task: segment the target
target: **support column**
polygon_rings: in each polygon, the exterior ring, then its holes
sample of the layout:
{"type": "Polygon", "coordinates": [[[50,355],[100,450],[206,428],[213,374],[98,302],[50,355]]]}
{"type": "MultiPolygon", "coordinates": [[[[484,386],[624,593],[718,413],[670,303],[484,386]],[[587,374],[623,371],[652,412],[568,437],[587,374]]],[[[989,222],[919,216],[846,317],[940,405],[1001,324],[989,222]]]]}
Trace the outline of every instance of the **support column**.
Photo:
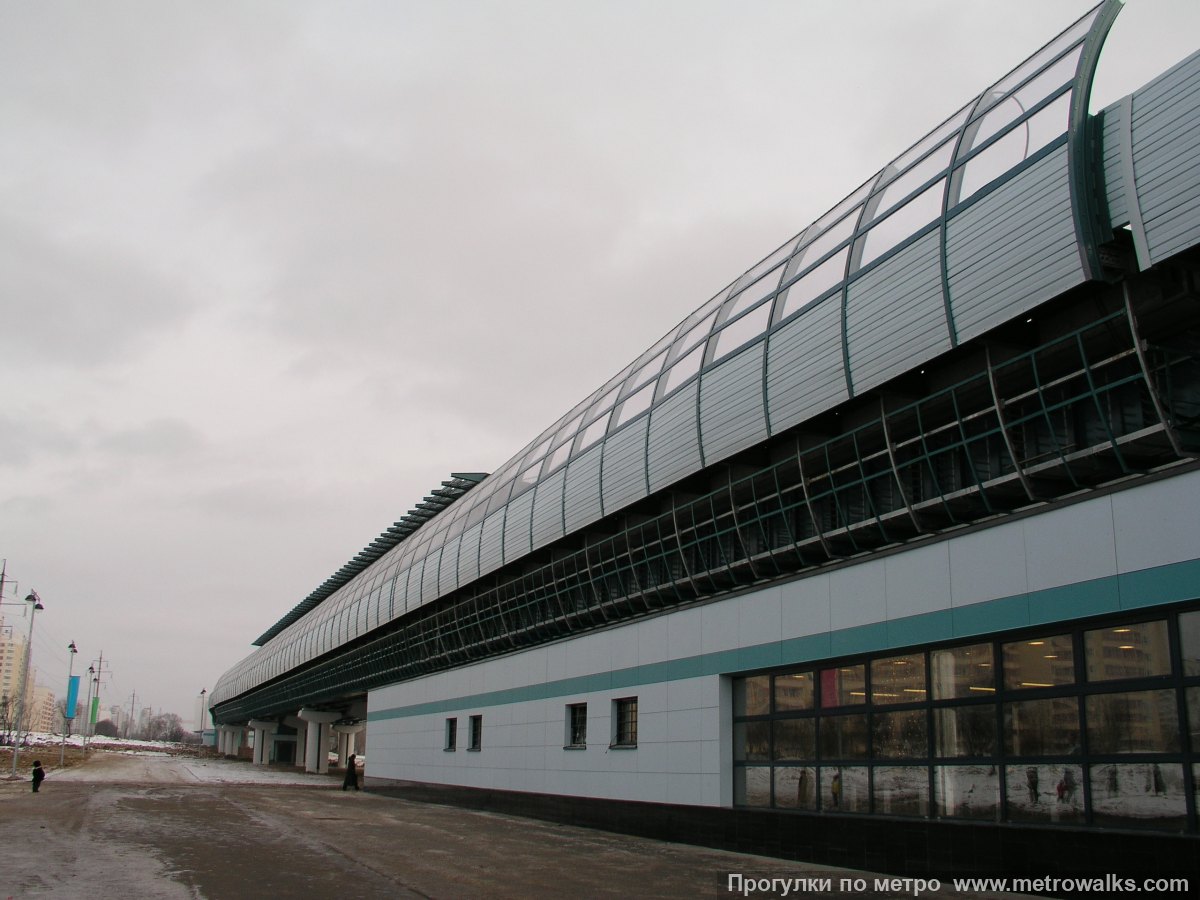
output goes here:
{"type": "Polygon", "coordinates": [[[338,752],[338,768],[346,769],[349,755],[356,752],[356,735],[365,729],[365,724],[360,724],[337,725],[332,728],[339,735],[338,752]]]}
{"type": "Polygon", "coordinates": [[[259,720],[251,720],[247,726],[254,729],[255,736],[253,764],[265,766],[269,764],[271,755],[271,748],[278,725],[274,722],[259,720]]]}
{"type": "Polygon", "coordinates": [[[305,770],[312,773],[327,774],[329,770],[327,747],[331,724],[342,717],[342,713],[303,708],[299,711],[298,716],[307,723],[305,754],[305,770]]]}

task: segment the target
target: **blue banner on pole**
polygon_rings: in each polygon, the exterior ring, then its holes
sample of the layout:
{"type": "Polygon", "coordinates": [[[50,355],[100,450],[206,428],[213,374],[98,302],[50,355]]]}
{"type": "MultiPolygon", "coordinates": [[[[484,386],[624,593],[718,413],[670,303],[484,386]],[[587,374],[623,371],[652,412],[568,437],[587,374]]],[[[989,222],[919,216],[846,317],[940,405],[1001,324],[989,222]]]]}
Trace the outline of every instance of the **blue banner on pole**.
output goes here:
{"type": "Polygon", "coordinates": [[[72,720],[75,716],[76,707],[78,700],[80,676],[70,676],[69,681],[67,699],[65,705],[65,716],[68,720],[72,720]]]}

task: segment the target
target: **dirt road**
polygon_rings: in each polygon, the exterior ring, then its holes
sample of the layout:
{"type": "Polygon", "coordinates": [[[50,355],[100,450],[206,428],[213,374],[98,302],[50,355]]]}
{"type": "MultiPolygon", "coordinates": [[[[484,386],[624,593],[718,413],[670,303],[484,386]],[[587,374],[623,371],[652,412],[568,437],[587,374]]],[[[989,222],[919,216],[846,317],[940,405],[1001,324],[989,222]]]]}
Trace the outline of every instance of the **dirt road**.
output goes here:
{"type": "MultiPolygon", "coordinates": [[[[97,752],[83,766],[51,772],[40,793],[32,794],[28,782],[0,782],[0,898],[86,898],[90,900],[226,900],[272,898],[359,900],[429,898],[730,897],[726,876],[738,872],[749,878],[839,877],[860,874],[656,841],[338,789],[339,779],[252,766],[245,762],[97,752]]],[[[850,897],[845,893],[802,892],[803,897],[850,897]]]]}
{"type": "Polygon", "coordinates": [[[336,778],[257,770],[245,763],[150,756],[95,754],[86,766],[51,773],[38,795],[25,782],[0,784],[0,898],[38,897],[137,900],[144,898],[329,898],[588,897],[603,896],[666,897],[726,896],[724,873],[785,868],[778,862],[543,823],[338,790],[336,778]]]}

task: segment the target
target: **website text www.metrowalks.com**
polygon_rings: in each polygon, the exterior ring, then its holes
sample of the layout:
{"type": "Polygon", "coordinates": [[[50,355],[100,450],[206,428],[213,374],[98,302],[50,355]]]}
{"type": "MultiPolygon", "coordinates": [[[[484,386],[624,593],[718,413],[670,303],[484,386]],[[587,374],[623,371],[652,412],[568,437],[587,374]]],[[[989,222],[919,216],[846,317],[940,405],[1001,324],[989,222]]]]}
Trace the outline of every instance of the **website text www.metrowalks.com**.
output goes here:
{"type": "Polygon", "coordinates": [[[948,879],[881,876],[854,877],[814,875],[760,877],[738,873],[729,873],[726,882],[727,892],[745,897],[866,896],[952,897],[961,894],[995,893],[1040,894],[1062,897],[1096,895],[1109,897],[1130,894],[1164,897],[1192,897],[1188,877],[1131,877],[1114,875],[1052,876],[953,877],[948,879]]]}

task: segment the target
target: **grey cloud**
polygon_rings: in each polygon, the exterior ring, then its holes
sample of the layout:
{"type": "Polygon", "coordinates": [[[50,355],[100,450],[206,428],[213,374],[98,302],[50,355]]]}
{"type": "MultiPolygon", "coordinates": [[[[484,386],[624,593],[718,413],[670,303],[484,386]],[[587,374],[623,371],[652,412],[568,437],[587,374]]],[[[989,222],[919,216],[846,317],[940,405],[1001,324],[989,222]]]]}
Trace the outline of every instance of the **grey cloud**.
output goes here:
{"type": "Polygon", "coordinates": [[[137,258],[75,242],[63,236],[38,231],[31,224],[0,217],[0,293],[7,322],[0,345],[5,348],[5,363],[47,362],[81,367],[125,357],[163,328],[184,318],[193,308],[193,300],[146,268],[137,258]]]}
{"type": "Polygon", "coordinates": [[[168,418],[152,420],[136,427],[117,430],[99,435],[95,442],[97,449],[126,458],[146,458],[175,459],[203,448],[207,443],[199,431],[184,421],[168,418]]]}

